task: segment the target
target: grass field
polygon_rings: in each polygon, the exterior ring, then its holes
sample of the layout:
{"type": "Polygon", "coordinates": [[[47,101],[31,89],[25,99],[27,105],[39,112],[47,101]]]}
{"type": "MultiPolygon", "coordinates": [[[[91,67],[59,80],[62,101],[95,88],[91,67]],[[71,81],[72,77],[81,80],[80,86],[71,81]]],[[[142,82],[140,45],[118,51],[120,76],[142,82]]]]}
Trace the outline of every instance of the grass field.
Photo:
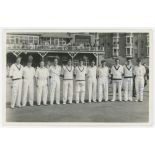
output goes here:
{"type": "MultiPolygon", "coordinates": [[[[59,105],[53,104],[55,105],[40,106],[36,106],[32,107],[28,106],[27,107],[11,109],[10,106],[10,97],[11,96],[7,95],[6,121],[9,122],[110,122],[116,122],[114,123],[124,122],[128,123],[129,122],[133,123],[136,122],[148,122],[149,118],[149,94],[148,87],[145,88],[144,97],[144,101],[142,102],[118,102],[120,101],[112,102],[94,103],[78,104],[72,103],[74,104],[59,105]]],[[[10,94],[10,84],[8,80],[7,89],[7,94],[10,94]]],[[[109,95],[109,99],[111,99],[112,98],[111,87],[110,85],[109,91],[110,91],[109,95]]]]}

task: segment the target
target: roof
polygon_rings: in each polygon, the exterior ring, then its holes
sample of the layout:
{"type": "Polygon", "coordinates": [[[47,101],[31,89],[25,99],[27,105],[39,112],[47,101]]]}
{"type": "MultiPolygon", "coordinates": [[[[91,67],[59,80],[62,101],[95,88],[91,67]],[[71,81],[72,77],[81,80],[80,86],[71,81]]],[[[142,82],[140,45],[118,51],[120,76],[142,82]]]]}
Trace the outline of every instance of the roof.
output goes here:
{"type": "Polygon", "coordinates": [[[61,38],[71,38],[71,37],[68,33],[64,33],[60,32],[61,33],[55,32],[57,33],[44,33],[40,35],[43,37],[48,37],[61,38]]]}
{"type": "Polygon", "coordinates": [[[17,35],[29,35],[38,36],[47,37],[62,38],[72,38],[68,33],[64,33],[60,32],[59,34],[59,32],[53,33],[46,33],[42,32],[38,33],[34,32],[23,32],[25,33],[21,32],[17,32],[19,33],[14,32],[12,33],[8,33],[6,34],[17,35]]]}

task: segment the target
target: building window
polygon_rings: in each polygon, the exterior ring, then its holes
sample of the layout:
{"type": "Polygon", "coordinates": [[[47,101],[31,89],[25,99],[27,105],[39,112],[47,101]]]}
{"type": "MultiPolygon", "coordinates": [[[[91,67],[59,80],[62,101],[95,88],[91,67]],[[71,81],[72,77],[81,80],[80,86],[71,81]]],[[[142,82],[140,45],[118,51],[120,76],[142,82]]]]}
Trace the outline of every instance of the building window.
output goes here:
{"type": "Polygon", "coordinates": [[[34,39],[34,43],[36,46],[39,42],[39,39],[35,37],[34,39]]]}
{"type": "Polygon", "coordinates": [[[130,43],[130,37],[127,37],[126,39],[126,43],[130,43]]]}
{"type": "Polygon", "coordinates": [[[127,48],[127,55],[130,55],[130,48],[127,48]]]}
{"type": "Polygon", "coordinates": [[[54,45],[54,38],[50,38],[51,45],[54,45]]]}
{"type": "Polygon", "coordinates": [[[29,43],[32,44],[33,44],[33,37],[29,37],[29,43]]]}
{"type": "Polygon", "coordinates": [[[126,47],[126,56],[132,57],[133,55],[133,48],[132,47],[128,47],[127,49],[126,47]]]}
{"type": "Polygon", "coordinates": [[[119,49],[114,48],[113,51],[113,56],[116,57],[119,55],[119,49]]]}

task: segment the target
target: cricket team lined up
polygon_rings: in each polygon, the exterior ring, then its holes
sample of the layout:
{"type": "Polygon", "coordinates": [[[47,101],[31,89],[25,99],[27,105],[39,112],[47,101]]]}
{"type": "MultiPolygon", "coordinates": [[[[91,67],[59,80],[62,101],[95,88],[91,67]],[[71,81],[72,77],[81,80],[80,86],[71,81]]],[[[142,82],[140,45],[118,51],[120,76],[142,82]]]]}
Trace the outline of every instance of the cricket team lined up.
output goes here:
{"type": "Polygon", "coordinates": [[[55,58],[52,66],[45,67],[44,61],[40,61],[40,66],[35,70],[32,66],[32,61],[27,61],[27,66],[23,67],[20,63],[21,63],[21,57],[18,57],[15,63],[11,66],[10,70],[9,75],[12,79],[12,91],[11,108],[25,106],[29,102],[30,106],[33,106],[34,102],[34,85],[38,86],[37,87],[37,105],[41,105],[42,102],[46,106],[48,97],[51,105],[56,101],[56,104],[60,104],[60,80],[63,79],[63,104],[67,103],[72,104],[73,100],[73,80],[75,80],[75,103],[85,103],[85,91],[88,90],[88,102],[103,102],[103,98],[106,103],[109,99],[109,92],[108,94],[109,86],[109,79],[112,82],[113,96],[111,101],[114,102],[116,99],[116,94],[118,90],[118,100],[122,102],[122,96],[124,101],[133,101],[133,78],[135,81],[136,97],[135,101],[143,102],[144,82],[144,78],[146,73],[146,69],[141,63],[140,59],[137,60],[137,65],[135,66],[132,65],[132,60],[128,58],[125,65],[123,66],[119,64],[119,59],[115,59],[115,63],[110,69],[106,64],[105,60],[101,61],[101,64],[98,68],[95,64],[95,61],[92,61],[89,67],[83,66],[83,60],[79,60],[79,65],[75,67],[72,65],[72,61],[69,59],[66,65],[62,67],[58,65],[58,60],[59,59],[55,58]],[[122,86],[124,90],[124,93],[122,93],[122,86]],[[86,80],[88,84],[86,89],[86,80]]]}

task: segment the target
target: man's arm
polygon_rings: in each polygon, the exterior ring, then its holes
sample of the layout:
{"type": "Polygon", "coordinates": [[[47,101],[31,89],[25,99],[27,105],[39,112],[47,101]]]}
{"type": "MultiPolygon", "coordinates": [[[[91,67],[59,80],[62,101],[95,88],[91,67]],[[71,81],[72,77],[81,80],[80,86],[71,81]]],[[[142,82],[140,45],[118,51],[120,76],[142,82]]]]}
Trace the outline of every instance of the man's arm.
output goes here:
{"type": "Polygon", "coordinates": [[[63,65],[60,70],[60,77],[63,78],[64,78],[64,70],[63,65]]]}
{"type": "Polygon", "coordinates": [[[13,64],[10,68],[9,75],[10,78],[13,78],[13,74],[14,66],[13,64]]]}
{"type": "Polygon", "coordinates": [[[39,72],[38,74],[38,68],[36,71],[35,77],[35,81],[37,88],[38,86],[38,76],[39,72]]]}
{"type": "Polygon", "coordinates": [[[124,78],[125,72],[124,66],[122,66],[122,78],[124,78]]]}
{"type": "Polygon", "coordinates": [[[97,66],[96,73],[96,78],[99,78],[99,70],[97,66]]]}
{"type": "MultiPolygon", "coordinates": [[[[13,78],[13,70],[14,66],[13,65],[10,67],[9,76],[11,79],[13,78]]],[[[13,88],[12,80],[11,81],[11,88],[13,88]]]]}
{"type": "Polygon", "coordinates": [[[147,76],[146,69],[147,68],[143,67],[144,73],[144,86],[148,85],[147,84],[147,76]]]}

